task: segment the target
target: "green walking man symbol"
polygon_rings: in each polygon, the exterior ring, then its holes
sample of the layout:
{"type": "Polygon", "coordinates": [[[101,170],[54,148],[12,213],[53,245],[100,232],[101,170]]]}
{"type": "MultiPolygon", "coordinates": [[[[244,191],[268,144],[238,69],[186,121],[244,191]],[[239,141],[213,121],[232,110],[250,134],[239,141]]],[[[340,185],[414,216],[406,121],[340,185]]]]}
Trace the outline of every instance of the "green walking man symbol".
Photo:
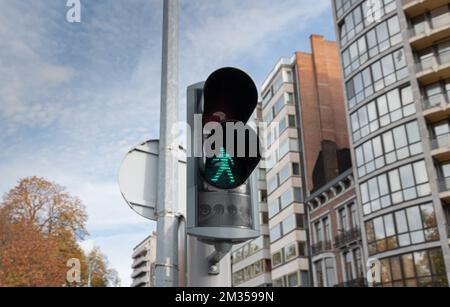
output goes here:
{"type": "Polygon", "coordinates": [[[230,154],[227,153],[223,147],[222,146],[219,150],[219,155],[215,158],[212,161],[213,164],[220,163],[220,165],[217,170],[216,174],[214,176],[211,180],[212,182],[217,183],[223,174],[225,173],[228,177],[230,183],[235,183],[235,179],[230,167],[235,165],[233,159],[230,154]]]}

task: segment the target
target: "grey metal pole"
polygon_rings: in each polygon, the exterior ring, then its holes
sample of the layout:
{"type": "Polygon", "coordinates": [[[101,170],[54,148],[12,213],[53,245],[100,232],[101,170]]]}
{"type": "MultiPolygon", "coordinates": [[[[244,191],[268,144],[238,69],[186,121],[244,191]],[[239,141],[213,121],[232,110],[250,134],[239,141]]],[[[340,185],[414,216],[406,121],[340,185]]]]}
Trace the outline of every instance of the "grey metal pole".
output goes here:
{"type": "Polygon", "coordinates": [[[155,267],[156,283],[156,287],[174,287],[178,286],[178,209],[177,199],[178,191],[178,158],[176,157],[177,145],[175,145],[175,138],[171,132],[171,128],[177,121],[178,110],[177,106],[178,94],[178,26],[179,0],[164,0],[163,27],[162,66],[161,93],[161,100],[159,158],[159,173],[157,219],[157,254],[155,267]]]}

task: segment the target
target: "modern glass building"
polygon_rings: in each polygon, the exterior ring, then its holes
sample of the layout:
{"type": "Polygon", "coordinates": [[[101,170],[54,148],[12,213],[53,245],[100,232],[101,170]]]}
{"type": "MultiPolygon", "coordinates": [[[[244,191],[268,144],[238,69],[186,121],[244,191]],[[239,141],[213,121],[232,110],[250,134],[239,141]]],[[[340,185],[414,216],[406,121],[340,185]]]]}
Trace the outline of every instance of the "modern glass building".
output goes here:
{"type": "Polygon", "coordinates": [[[359,201],[363,247],[365,258],[379,259],[381,267],[381,279],[377,286],[447,286],[450,278],[449,220],[450,204],[450,7],[450,0],[333,0],[333,10],[341,56],[350,138],[350,144],[357,197],[359,201]]]}

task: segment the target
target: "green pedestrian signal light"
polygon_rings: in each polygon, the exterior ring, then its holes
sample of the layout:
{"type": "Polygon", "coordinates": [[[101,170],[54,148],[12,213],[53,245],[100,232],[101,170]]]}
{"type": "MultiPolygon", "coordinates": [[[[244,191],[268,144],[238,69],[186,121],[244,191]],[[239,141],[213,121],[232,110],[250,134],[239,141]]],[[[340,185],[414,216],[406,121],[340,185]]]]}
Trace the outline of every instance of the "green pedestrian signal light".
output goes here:
{"type": "Polygon", "coordinates": [[[217,183],[224,173],[227,177],[230,184],[234,184],[235,180],[231,167],[235,165],[233,158],[227,152],[226,154],[225,148],[221,147],[219,150],[219,156],[213,159],[212,162],[213,165],[217,165],[215,174],[211,181],[217,183]]]}
{"type": "Polygon", "coordinates": [[[230,154],[226,152],[225,148],[221,147],[219,150],[219,154],[213,158],[206,159],[205,170],[205,179],[212,185],[224,189],[228,189],[235,188],[237,182],[240,186],[242,183],[236,181],[236,174],[240,171],[236,168],[236,164],[234,158],[230,154]]]}

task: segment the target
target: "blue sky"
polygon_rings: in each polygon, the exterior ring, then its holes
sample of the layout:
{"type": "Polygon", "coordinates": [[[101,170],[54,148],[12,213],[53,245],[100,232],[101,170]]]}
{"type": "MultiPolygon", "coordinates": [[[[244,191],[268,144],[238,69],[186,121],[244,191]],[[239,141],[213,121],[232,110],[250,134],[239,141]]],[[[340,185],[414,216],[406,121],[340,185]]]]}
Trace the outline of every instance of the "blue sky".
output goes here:
{"type": "MultiPolygon", "coordinates": [[[[117,171],[123,157],[130,148],[145,140],[159,137],[159,110],[162,4],[162,0],[81,0],[81,24],[66,22],[66,0],[0,0],[0,148],[0,195],[12,188],[20,178],[36,175],[52,180],[66,187],[71,194],[79,196],[86,205],[89,216],[88,226],[91,236],[85,246],[99,245],[119,272],[124,286],[130,285],[132,247],[148,235],[155,225],[132,212],[122,200],[117,183],[117,171]]],[[[180,56],[180,119],[184,119],[186,86],[204,80],[212,71],[223,66],[234,66],[246,70],[259,86],[280,57],[290,56],[296,51],[309,51],[309,36],[314,33],[324,35],[328,40],[335,37],[329,0],[181,0],[180,56]]]]}

